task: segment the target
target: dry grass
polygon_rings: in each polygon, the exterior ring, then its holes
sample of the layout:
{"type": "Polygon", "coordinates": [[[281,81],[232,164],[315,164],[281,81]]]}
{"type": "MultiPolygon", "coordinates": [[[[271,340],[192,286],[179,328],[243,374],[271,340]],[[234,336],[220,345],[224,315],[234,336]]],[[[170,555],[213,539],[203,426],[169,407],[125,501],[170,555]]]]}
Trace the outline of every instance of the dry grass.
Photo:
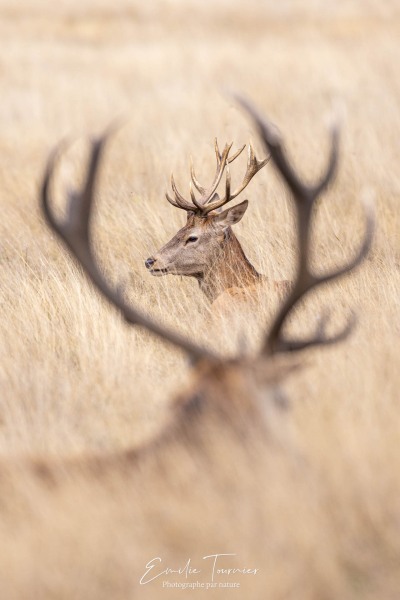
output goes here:
{"type": "MultiPolygon", "coordinates": [[[[190,556],[195,563],[206,554],[229,551],[262,570],[252,581],[241,579],[241,590],[207,591],[205,597],[292,598],[397,598],[400,594],[399,388],[400,286],[400,178],[398,166],[400,119],[400,15],[396,2],[289,3],[227,2],[213,3],[158,0],[145,6],[138,3],[22,1],[18,4],[1,0],[0,204],[1,338],[0,353],[0,453],[2,457],[0,515],[1,598],[150,598],[177,597],[158,585],[137,586],[148,559],[168,555],[180,565],[190,556]],[[208,339],[207,307],[194,282],[175,278],[151,279],[142,261],[171,236],[184,220],[162,197],[171,168],[182,186],[188,178],[188,154],[195,154],[198,172],[204,180],[212,167],[213,136],[240,144],[252,138],[260,156],[262,151],[248,122],[223,91],[231,88],[245,92],[280,125],[296,165],[310,180],[322,170],[327,149],[326,123],[333,101],[338,100],[345,112],[339,177],[321,204],[315,227],[315,266],[322,270],[346,261],[363,234],[359,198],[365,185],[375,192],[379,224],[373,251],[363,267],[353,276],[309,298],[291,325],[307,331],[324,305],[334,306],[338,324],[352,307],[360,314],[359,326],[351,339],[338,347],[307,353],[307,366],[284,385],[293,403],[289,420],[296,458],[283,453],[264,458],[251,477],[248,465],[239,465],[242,493],[223,504],[210,474],[197,491],[198,475],[181,469],[192,492],[185,503],[185,481],[181,481],[179,516],[174,493],[154,482],[110,477],[95,484],[90,475],[65,480],[61,491],[30,478],[25,460],[40,457],[56,461],[137,446],[163,425],[169,401],[190,377],[182,355],[141,331],[127,328],[92,291],[43,225],[38,208],[38,186],[49,149],[64,135],[80,136],[99,131],[118,114],[126,115],[127,123],[110,144],[98,201],[97,244],[105,269],[115,280],[124,281],[131,300],[191,336],[231,353],[238,345],[229,323],[221,323],[219,335],[208,339]],[[140,497],[155,499],[143,508],[140,497]]],[[[258,270],[278,279],[292,276],[294,252],[290,198],[270,165],[249,186],[250,209],[235,230],[258,270]]],[[[86,146],[79,140],[71,148],[59,176],[64,186],[79,181],[86,146]]],[[[266,297],[258,322],[239,324],[239,332],[245,328],[249,347],[255,349],[274,308],[266,297]]]]}

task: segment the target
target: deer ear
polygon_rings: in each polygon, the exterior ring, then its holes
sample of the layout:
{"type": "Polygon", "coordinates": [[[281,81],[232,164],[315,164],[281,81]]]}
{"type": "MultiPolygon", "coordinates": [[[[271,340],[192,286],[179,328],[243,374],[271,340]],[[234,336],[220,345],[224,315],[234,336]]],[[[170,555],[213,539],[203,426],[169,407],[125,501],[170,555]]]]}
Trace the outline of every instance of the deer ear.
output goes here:
{"type": "Polygon", "coordinates": [[[239,222],[242,218],[248,206],[248,200],[243,201],[243,202],[228,209],[227,209],[214,217],[214,225],[220,229],[225,229],[239,222]]]}

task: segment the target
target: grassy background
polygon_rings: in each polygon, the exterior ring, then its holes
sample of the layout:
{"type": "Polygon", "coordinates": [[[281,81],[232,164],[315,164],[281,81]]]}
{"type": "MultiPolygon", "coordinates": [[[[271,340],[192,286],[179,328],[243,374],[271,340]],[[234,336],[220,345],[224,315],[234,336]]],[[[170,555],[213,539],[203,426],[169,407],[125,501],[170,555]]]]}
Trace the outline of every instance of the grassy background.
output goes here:
{"type": "MultiPolygon", "coordinates": [[[[195,282],[172,277],[153,279],[146,272],[143,262],[184,224],[184,216],[163,198],[171,169],[182,189],[187,189],[190,153],[194,156],[199,179],[209,181],[213,168],[213,138],[238,144],[252,140],[260,157],[264,153],[251,126],[225,90],[243,91],[280,126],[297,169],[310,181],[323,170],[328,149],[327,122],[336,103],[344,117],[338,178],[321,202],[315,222],[313,260],[317,271],[343,264],[356,249],[364,228],[359,199],[365,187],[374,193],[379,225],[370,257],[354,275],[310,296],[291,322],[292,330],[309,331],[325,305],[334,308],[333,324],[340,324],[352,308],[360,315],[357,330],[343,345],[305,354],[306,367],[284,384],[292,403],[291,419],[297,444],[324,481],[319,516],[326,523],[326,500],[333,516],[328,528],[304,508],[315,496],[304,494],[301,528],[290,500],[300,493],[286,471],[269,465],[276,492],[266,509],[265,524],[287,519],[285,544],[302,548],[310,578],[299,591],[295,552],[286,555],[272,544],[268,556],[275,569],[264,581],[280,597],[334,598],[337,583],[343,598],[371,592],[371,597],[398,597],[399,544],[393,533],[399,524],[398,475],[400,290],[400,178],[398,166],[400,119],[399,41],[400,17],[397,2],[279,2],[214,2],[158,0],[146,5],[128,1],[14,2],[1,0],[0,121],[0,253],[2,318],[0,325],[0,454],[5,468],[28,457],[67,458],[137,446],[163,425],[170,400],[191,377],[180,353],[142,331],[130,329],[95,295],[43,224],[38,205],[38,190],[48,152],[63,136],[75,139],[61,166],[54,196],[61,207],[65,189],[79,184],[87,151],[86,137],[99,132],[116,116],[123,115],[126,124],[110,142],[97,201],[96,242],[104,269],[115,282],[123,282],[131,300],[170,325],[225,352],[234,352],[244,331],[249,349],[255,351],[276,307],[276,298],[262,297],[258,317],[239,316],[234,326],[222,320],[210,340],[209,309],[195,282]],[[342,570],[345,554],[355,559],[356,567],[342,570]],[[324,548],[327,560],[317,558],[324,548]],[[347,530],[340,537],[335,528],[347,530]]],[[[146,559],[129,554],[133,540],[122,535],[126,522],[115,514],[129,514],[130,496],[120,493],[120,504],[96,489],[79,496],[76,486],[56,501],[36,488],[31,494],[22,474],[17,483],[35,506],[35,520],[19,515],[11,485],[3,487],[3,567],[10,585],[7,598],[28,597],[34,581],[38,597],[129,597],[131,558],[144,565],[146,559]],[[115,544],[124,558],[109,567],[107,537],[111,530],[122,533],[115,544]],[[81,542],[87,579],[77,577],[73,559],[81,542]],[[82,541],[82,524],[101,494],[102,504],[82,541]],[[37,570],[36,550],[43,550],[43,571],[37,570]],[[49,568],[58,552],[62,557],[56,567],[49,568]],[[22,520],[17,535],[11,524],[22,520]],[[99,572],[104,574],[110,588],[104,587],[99,572]]],[[[234,229],[257,270],[277,279],[292,277],[295,254],[291,200],[271,164],[248,187],[250,206],[243,221],[234,229]]],[[[245,158],[232,173],[239,179],[245,166],[245,158]]]]}

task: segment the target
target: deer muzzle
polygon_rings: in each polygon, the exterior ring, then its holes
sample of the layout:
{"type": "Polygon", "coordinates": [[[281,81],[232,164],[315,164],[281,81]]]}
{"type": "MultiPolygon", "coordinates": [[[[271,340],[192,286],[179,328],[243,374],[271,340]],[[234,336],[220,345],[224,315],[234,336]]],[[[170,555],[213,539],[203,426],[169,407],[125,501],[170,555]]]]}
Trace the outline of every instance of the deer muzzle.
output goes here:
{"type": "Polygon", "coordinates": [[[149,257],[149,258],[145,260],[145,265],[146,267],[150,272],[153,276],[161,276],[167,274],[168,270],[165,268],[160,268],[154,267],[155,263],[157,262],[155,258],[151,257],[149,257]]]}

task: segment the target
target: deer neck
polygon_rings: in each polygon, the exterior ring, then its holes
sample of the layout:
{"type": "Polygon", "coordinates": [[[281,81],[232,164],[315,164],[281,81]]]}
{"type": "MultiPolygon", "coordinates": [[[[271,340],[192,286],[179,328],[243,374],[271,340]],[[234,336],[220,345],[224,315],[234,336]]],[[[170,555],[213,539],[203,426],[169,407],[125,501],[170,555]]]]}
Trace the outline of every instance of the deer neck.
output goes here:
{"type": "Polygon", "coordinates": [[[245,288],[254,285],[261,277],[247,258],[238,240],[230,228],[225,232],[223,241],[210,266],[198,279],[200,287],[210,301],[213,302],[217,297],[228,289],[234,287],[245,288]]]}

